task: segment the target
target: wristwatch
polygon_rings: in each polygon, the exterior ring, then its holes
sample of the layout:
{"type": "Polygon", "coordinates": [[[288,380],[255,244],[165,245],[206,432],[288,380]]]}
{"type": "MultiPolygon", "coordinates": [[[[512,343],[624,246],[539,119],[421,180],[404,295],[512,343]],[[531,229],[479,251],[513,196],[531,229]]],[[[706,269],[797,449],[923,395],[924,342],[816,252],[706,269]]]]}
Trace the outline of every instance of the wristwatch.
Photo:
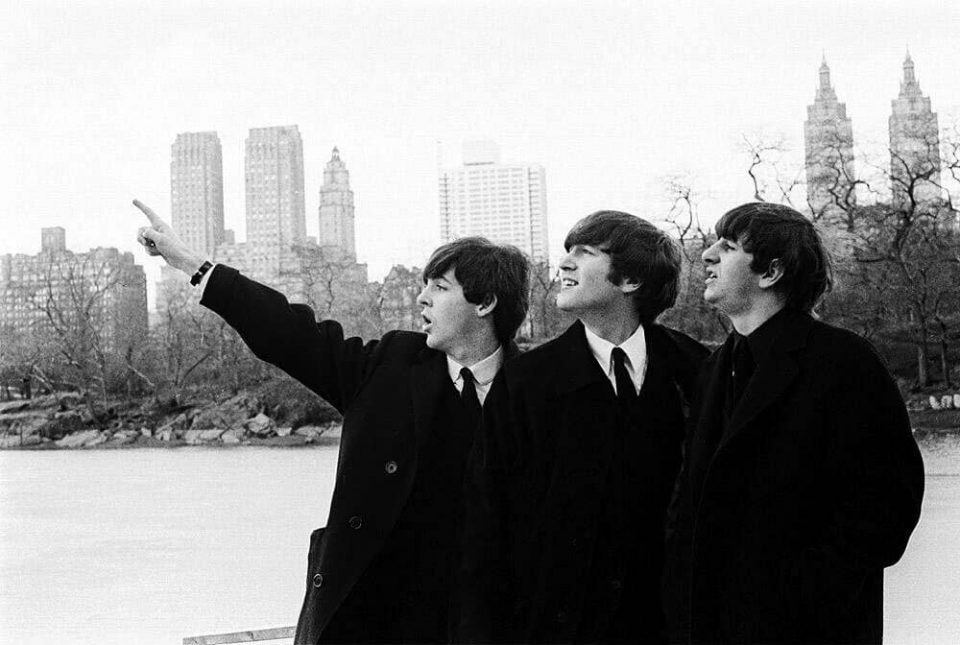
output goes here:
{"type": "Polygon", "coordinates": [[[199,285],[204,275],[211,269],[213,265],[210,261],[204,261],[203,263],[196,272],[190,279],[190,283],[193,287],[199,285]]]}

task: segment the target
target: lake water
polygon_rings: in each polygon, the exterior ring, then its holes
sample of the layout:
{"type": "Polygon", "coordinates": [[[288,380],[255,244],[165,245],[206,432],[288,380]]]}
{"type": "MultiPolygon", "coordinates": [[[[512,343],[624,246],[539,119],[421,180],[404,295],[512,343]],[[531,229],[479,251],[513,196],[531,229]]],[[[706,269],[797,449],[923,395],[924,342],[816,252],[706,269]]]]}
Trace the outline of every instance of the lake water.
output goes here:
{"type": "MultiPolygon", "coordinates": [[[[336,448],[294,449],[243,448],[227,449],[184,448],[171,450],[0,452],[0,643],[178,644],[185,636],[294,625],[302,598],[308,535],[312,529],[325,524],[336,461],[336,448]]],[[[948,436],[921,441],[928,473],[923,516],[901,563],[887,570],[885,628],[887,644],[923,645],[960,644],[960,437],[948,436]]]]}

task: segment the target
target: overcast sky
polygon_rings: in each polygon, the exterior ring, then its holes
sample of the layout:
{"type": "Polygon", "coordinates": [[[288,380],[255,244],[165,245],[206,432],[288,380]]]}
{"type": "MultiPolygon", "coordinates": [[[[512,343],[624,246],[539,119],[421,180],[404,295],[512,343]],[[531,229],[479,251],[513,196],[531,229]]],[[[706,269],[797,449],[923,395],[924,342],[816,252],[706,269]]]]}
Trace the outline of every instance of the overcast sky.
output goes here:
{"type": "Polygon", "coordinates": [[[936,1],[757,2],[534,2],[530,1],[382,2],[43,2],[1,3],[0,32],[0,253],[39,251],[41,226],[64,226],[71,250],[110,245],[134,251],[152,283],[158,276],[157,261],[140,252],[133,238],[141,219],[129,202],[136,196],[168,216],[170,146],[179,132],[216,130],[223,146],[226,223],[244,240],[243,148],[249,127],[297,124],[303,137],[308,235],[316,235],[321,173],[335,144],[348,168],[356,198],[357,251],[376,280],[394,263],[420,265],[439,240],[437,166],[458,164],[463,140],[491,139],[500,143],[503,161],[539,163],[546,167],[551,245],[557,257],[565,232],[577,218],[599,208],[619,208],[650,218],[662,213],[663,177],[679,173],[692,177],[704,195],[703,212],[710,219],[752,196],[740,139],[758,132],[784,136],[797,163],[802,160],[802,125],[815,91],[821,55],[825,53],[840,100],[846,102],[858,141],[885,140],[891,100],[897,95],[905,51],[909,45],[923,93],[930,96],[944,126],[960,114],[960,3],[936,1]]]}

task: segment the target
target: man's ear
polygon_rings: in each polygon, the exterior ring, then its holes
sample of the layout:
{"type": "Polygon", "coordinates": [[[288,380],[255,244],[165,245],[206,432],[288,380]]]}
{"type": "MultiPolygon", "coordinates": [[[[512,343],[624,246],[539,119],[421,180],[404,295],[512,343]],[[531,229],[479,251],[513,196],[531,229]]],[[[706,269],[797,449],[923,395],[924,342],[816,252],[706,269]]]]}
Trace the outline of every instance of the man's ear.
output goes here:
{"type": "Polygon", "coordinates": [[[478,317],[482,318],[488,315],[492,314],[498,302],[496,294],[490,294],[484,299],[483,303],[476,305],[476,312],[478,317]]]}
{"type": "Polygon", "coordinates": [[[642,282],[638,280],[630,278],[623,278],[619,286],[624,295],[628,295],[638,290],[641,286],[642,282]]]}
{"type": "Polygon", "coordinates": [[[783,277],[784,273],[783,264],[780,259],[773,259],[770,263],[766,272],[760,275],[759,285],[761,289],[768,289],[774,287],[779,280],[783,277]]]}

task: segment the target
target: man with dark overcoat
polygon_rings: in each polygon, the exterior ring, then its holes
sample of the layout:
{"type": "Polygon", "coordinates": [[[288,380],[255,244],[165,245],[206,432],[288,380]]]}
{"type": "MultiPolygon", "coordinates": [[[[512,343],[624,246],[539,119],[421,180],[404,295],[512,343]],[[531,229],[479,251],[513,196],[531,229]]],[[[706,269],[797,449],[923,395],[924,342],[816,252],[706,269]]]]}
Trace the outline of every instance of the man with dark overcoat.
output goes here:
{"type": "Polygon", "coordinates": [[[424,287],[416,300],[422,308],[423,333],[393,331],[376,341],[346,338],[336,320],[317,322],[312,310],[222,264],[213,266],[191,252],[168,225],[142,203],[134,202],[151,221],[137,236],[150,254],[163,256],[168,264],[185,272],[203,293],[201,303],[229,322],[258,358],[276,365],[329,402],[344,415],[335,486],[326,527],[311,534],[305,596],[295,636],[295,643],[447,643],[458,616],[452,586],[460,560],[462,487],[466,457],[477,430],[487,392],[502,363],[517,352],[513,338],[526,313],[528,298],[528,263],[520,251],[479,238],[463,238],[436,249],[424,270],[424,287]]]}
{"type": "Polygon", "coordinates": [[[563,335],[512,360],[498,375],[484,411],[484,430],[471,455],[468,473],[460,640],[478,643],[665,643],[660,586],[665,511],[680,464],[686,401],[706,350],[694,340],[655,323],[657,316],[675,302],[681,258],[677,245],[665,233],[638,217],[617,211],[601,211],[583,218],[568,234],[560,270],[561,286],[556,305],[579,318],[563,335]]]}
{"type": "Polygon", "coordinates": [[[669,583],[680,583],[669,611],[683,641],[693,643],[880,643],[882,638],[883,569],[899,561],[919,517],[924,484],[923,466],[901,395],[875,349],[860,336],[818,321],[811,313],[830,283],[829,259],[812,223],[790,207],[755,202],[730,210],[716,224],[717,241],[702,254],[706,267],[705,299],[730,318],[734,330],[705,363],[691,417],[693,421],[676,498],[671,508],[669,583]]]}

